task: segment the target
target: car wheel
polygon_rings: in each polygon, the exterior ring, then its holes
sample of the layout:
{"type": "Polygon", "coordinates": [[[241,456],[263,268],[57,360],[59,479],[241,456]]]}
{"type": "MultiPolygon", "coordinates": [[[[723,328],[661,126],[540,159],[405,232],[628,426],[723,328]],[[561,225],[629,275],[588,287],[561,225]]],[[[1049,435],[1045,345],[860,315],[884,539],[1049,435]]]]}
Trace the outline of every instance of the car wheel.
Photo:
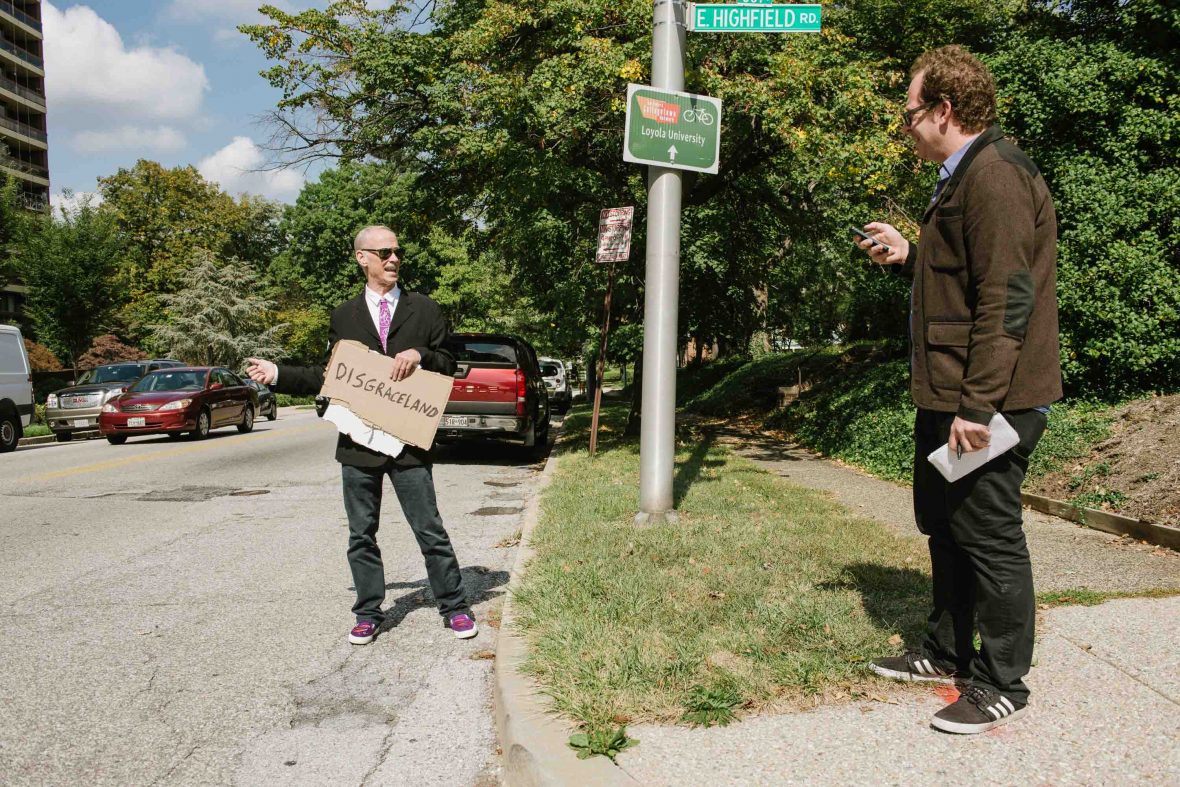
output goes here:
{"type": "Polygon", "coordinates": [[[242,433],[247,433],[251,432],[254,426],[254,413],[253,406],[248,404],[244,410],[242,421],[237,427],[238,431],[242,433]]]}
{"type": "Polygon", "coordinates": [[[192,437],[197,440],[206,438],[209,434],[211,423],[211,417],[208,409],[202,409],[198,415],[195,428],[191,433],[192,437]]]}
{"type": "Polygon", "coordinates": [[[268,421],[273,421],[277,419],[277,402],[272,400],[271,405],[266,417],[268,421]]]}
{"type": "Polygon", "coordinates": [[[15,450],[19,441],[20,427],[16,416],[10,413],[6,413],[0,416],[0,453],[9,452],[15,450]]]}
{"type": "Polygon", "coordinates": [[[113,445],[120,445],[125,444],[128,438],[127,435],[108,435],[107,438],[108,442],[113,445]]]}
{"type": "Polygon", "coordinates": [[[73,432],[54,432],[56,442],[70,442],[73,438],[73,432]]]}

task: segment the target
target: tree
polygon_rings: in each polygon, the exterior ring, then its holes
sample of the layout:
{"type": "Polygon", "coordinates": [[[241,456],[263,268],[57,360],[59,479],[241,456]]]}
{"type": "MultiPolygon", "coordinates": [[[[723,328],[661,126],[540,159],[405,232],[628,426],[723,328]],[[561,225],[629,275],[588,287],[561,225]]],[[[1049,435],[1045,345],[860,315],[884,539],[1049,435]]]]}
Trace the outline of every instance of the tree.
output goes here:
{"type": "MultiPolygon", "coordinates": [[[[32,228],[35,222],[30,211],[23,207],[20,200],[20,189],[17,181],[0,172],[0,285],[4,285],[18,277],[13,261],[13,257],[25,235],[32,228]]],[[[0,156],[6,149],[0,144],[0,156]]]]}
{"type": "Polygon", "coordinates": [[[149,355],[138,348],[125,344],[116,336],[112,334],[106,334],[96,337],[90,347],[77,361],[79,368],[92,368],[106,364],[147,359],[149,355]]]}
{"type": "Polygon", "coordinates": [[[194,364],[236,367],[247,357],[253,355],[272,358],[282,358],[287,354],[276,338],[283,325],[265,327],[273,304],[260,294],[260,283],[250,267],[234,259],[220,267],[211,252],[198,249],[191,256],[189,269],[183,278],[181,288],[176,294],[160,296],[166,322],[151,326],[152,340],[171,356],[194,364]]]}
{"type": "Polygon", "coordinates": [[[153,161],[140,160],[130,169],[121,168],[113,175],[99,179],[99,191],[103,199],[101,210],[113,218],[126,245],[118,257],[118,286],[123,298],[119,315],[124,334],[138,344],[144,339],[148,326],[163,321],[163,296],[178,291],[197,249],[209,250],[217,260],[236,257],[263,270],[279,245],[277,224],[281,211],[277,206],[259,198],[243,196],[238,201],[201,176],[193,166],[168,169],[153,161]]]}
{"type": "Polygon", "coordinates": [[[76,370],[78,357],[89,345],[94,336],[107,326],[114,304],[113,271],[122,248],[115,225],[109,216],[85,200],[75,208],[63,209],[59,217],[43,217],[35,231],[27,234],[17,252],[15,260],[17,271],[29,290],[24,312],[34,327],[38,339],[76,370]]]}
{"type": "Polygon", "coordinates": [[[24,342],[31,369],[35,371],[62,371],[63,367],[59,359],[44,345],[25,338],[24,342]]]}
{"type": "Polygon", "coordinates": [[[1154,389],[1175,390],[1180,383],[1180,221],[1180,154],[1176,143],[1180,136],[1180,50],[1180,18],[1173,5],[1159,0],[1130,0],[1121,3],[1082,0],[1066,4],[1036,2],[1024,24],[1016,28],[990,60],[999,84],[1006,123],[1043,170],[1056,202],[1060,238],[1058,267],[1063,369],[1070,390],[1119,394],[1154,389]]]}

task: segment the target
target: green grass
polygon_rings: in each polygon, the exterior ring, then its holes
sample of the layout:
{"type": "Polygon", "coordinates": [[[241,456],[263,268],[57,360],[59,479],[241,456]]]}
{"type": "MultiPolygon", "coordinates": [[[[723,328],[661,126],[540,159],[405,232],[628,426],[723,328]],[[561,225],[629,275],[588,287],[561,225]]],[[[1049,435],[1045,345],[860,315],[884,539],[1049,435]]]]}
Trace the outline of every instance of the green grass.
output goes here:
{"type": "Polygon", "coordinates": [[[586,456],[588,410],[572,410],[555,477],[543,496],[541,518],[531,542],[538,552],[515,599],[518,621],[532,645],[526,666],[560,710],[591,732],[607,735],[621,724],[643,721],[719,724],[752,709],[798,707],[857,695],[876,681],[863,669],[867,659],[898,649],[897,634],[912,641],[921,629],[930,591],[925,546],[851,514],[823,494],[792,485],[700,436],[685,434],[678,448],[674,490],[680,523],[636,530],[631,521],[637,508],[638,443],[621,437],[627,407],[604,407],[597,458],[586,456]]]}
{"type": "Polygon", "coordinates": [[[275,395],[277,405],[281,407],[306,405],[314,405],[315,396],[295,396],[279,393],[275,395]]]}
{"type": "Polygon", "coordinates": [[[1126,592],[1120,591],[1102,592],[1082,588],[1042,593],[1037,595],[1038,605],[1043,608],[1048,608],[1071,605],[1084,606],[1094,606],[1114,599],[1131,598],[1165,598],[1180,595],[1180,589],[1153,589],[1126,592]]]}
{"type": "Polygon", "coordinates": [[[52,432],[49,427],[43,424],[33,423],[23,429],[23,437],[38,437],[50,435],[52,432]]]}

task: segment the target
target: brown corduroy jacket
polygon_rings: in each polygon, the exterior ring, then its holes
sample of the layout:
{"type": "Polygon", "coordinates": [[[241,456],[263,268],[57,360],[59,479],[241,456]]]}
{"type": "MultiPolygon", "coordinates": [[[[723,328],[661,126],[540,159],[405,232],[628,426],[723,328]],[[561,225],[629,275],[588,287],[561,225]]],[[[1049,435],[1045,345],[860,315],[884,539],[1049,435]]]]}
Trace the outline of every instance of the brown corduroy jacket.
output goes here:
{"type": "Polygon", "coordinates": [[[899,272],[913,277],[911,323],[913,400],[919,408],[948,412],[985,425],[996,411],[1020,410],[1049,404],[1062,396],[1056,289],[1056,217],[1050,193],[1036,165],[994,126],[978,136],[924,216],[919,243],[911,245],[909,257],[899,272]]]}

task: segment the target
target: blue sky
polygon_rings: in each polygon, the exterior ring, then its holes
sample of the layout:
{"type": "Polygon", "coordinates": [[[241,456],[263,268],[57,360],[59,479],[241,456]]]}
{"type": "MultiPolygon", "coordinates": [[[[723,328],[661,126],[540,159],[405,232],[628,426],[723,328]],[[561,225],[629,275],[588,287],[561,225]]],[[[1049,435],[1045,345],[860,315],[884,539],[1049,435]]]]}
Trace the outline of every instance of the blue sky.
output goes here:
{"type": "MultiPolygon", "coordinates": [[[[249,192],[288,202],[295,198],[306,177],[300,169],[264,173],[250,172],[268,160],[263,146],[270,134],[258,117],[273,108],[280,95],[257,73],[268,64],[255,46],[235,29],[238,24],[259,21],[258,0],[97,0],[81,5],[56,0],[43,3],[51,180],[55,198],[66,188],[82,194],[96,190],[96,180],[145,157],[170,166],[191,164],[231,193],[249,192]]],[[[273,4],[290,9],[313,4],[279,0],[273,4]]]]}

